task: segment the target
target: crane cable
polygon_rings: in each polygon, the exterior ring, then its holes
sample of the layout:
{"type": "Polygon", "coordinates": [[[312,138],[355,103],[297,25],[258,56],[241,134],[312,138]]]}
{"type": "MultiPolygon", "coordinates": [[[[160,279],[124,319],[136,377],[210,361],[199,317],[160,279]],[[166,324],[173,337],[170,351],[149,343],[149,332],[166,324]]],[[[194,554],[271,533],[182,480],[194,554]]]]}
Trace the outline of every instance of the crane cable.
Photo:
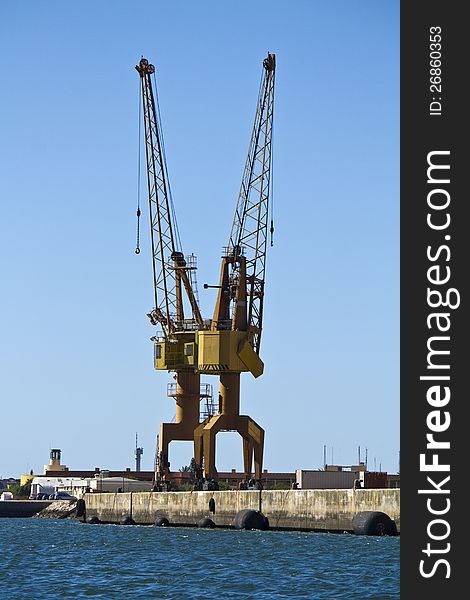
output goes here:
{"type": "Polygon", "coordinates": [[[274,245],[274,174],[273,176],[274,171],[273,167],[274,163],[274,94],[275,72],[272,73],[273,79],[272,84],[273,88],[272,105],[271,109],[272,113],[271,118],[271,145],[269,161],[269,168],[271,205],[270,234],[270,246],[273,247],[274,245]]]}
{"type": "Polygon", "coordinates": [[[140,218],[141,214],[140,205],[141,177],[141,113],[142,109],[141,104],[141,84],[139,80],[139,88],[138,101],[139,99],[138,107],[138,156],[137,179],[137,208],[136,212],[137,220],[136,239],[136,243],[135,254],[140,254],[140,218]]]}

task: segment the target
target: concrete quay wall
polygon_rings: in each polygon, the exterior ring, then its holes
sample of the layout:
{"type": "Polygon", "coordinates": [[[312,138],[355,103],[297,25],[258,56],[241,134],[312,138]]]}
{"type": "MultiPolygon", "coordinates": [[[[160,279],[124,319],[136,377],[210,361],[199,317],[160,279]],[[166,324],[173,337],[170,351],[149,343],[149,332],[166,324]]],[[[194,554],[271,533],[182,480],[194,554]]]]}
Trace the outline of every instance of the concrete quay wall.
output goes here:
{"type": "Polygon", "coordinates": [[[0,518],[28,518],[38,513],[52,503],[52,501],[24,500],[9,500],[5,501],[0,501],[0,518]]]}
{"type": "Polygon", "coordinates": [[[196,525],[199,520],[205,517],[211,518],[217,526],[231,527],[235,517],[240,510],[249,509],[260,510],[269,520],[270,528],[335,531],[351,531],[353,516],[362,511],[380,511],[386,513],[396,524],[400,532],[400,489],[346,489],[308,490],[225,491],[207,492],[197,491],[183,492],[88,493],[84,497],[86,508],[86,518],[97,517],[103,522],[118,523],[125,517],[132,517],[137,524],[153,524],[158,517],[167,517],[172,525],[196,525]],[[209,502],[212,497],[215,503],[215,513],[209,511],[209,502]]]}

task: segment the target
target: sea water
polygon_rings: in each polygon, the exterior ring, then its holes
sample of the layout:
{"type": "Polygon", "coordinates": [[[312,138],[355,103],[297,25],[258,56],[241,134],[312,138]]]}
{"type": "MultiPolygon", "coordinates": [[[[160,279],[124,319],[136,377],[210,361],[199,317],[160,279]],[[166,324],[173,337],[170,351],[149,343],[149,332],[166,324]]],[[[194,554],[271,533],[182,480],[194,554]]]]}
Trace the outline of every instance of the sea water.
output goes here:
{"type": "Polygon", "coordinates": [[[267,531],[245,531],[178,527],[158,528],[150,526],[90,525],[68,520],[28,519],[5,519],[0,519],[0,599],[111,598],[188,599],[255,599],[286,598],[384,600],[399,599],[399,537],[369,537],[339,534],[267,531]]]}

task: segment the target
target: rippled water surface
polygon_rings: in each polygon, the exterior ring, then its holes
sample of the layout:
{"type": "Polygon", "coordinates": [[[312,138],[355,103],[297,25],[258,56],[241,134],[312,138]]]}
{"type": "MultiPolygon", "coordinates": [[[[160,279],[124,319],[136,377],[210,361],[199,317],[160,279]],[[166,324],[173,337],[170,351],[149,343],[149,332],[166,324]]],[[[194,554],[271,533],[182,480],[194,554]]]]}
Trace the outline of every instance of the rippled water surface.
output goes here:
{"type": "Polygon", "coordinates": [[[194,528],[159,528],[138,526],[90,525],[66,520],[0,519],[0,598],[16,599],[69,598],[93,597],[102,598],[161,598],[182,599],[233,598],[239,599],[286,598],[385,600],[399,598],[399,538],[364,537],[342,534],[217,530],[201,530],[194,528]]]}

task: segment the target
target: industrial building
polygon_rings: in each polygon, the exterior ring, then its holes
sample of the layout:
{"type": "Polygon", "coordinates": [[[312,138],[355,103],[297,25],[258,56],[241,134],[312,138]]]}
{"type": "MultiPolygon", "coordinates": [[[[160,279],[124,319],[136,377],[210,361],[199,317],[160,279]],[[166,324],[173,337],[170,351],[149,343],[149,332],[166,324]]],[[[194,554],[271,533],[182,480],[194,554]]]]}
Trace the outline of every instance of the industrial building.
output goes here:
{"type": "MultiPolygon", "coordinates": [[[[35,496],[39,493],[51,494],[57,491],[66,491],[80,498],[85,492],[102,492],[144,491],[153,489],[155,482],[155,472],[127,468],[122,470],[110,470],[97,467],[92,470],[72,470],[61,462],[61,449],[55,448],[50,450],[50,459],[48,464],[44,466],[44,475],[28,475],[22,476],[21,484],[31,481],[31,495],[35,496]]],[[[385,472],[372,472],[367,470],[365,463],[361,462],[357,465],[325,465],[324,469],[314,470],[298,469],[294,472],[270,472],[264,468],[260,480],[263,489],[331,489],[364,488],[400,488],[400,474],[389,474],[385,472]]],[[[218,481],[230,489],[239,489],[246,480],[246,474],[233,468],[230,472],[218,472],[218,481]]],[[[194,485],[194,473],[187,471],[169,471],[168,474],[173,484],[173,489],[187,489],[194,485]]]]}
{"type": "Polygon", "coordinates": [[[153,488],[153,483],[148,481],[140,481],[124,477],[108,477],[106,472],[100,472],[94,477],[72,477],[64,476],[60,477],[44,476],[38,476],[33,478],[31,485],[31,497],[34,497],[41,493],[50,494],[60,491],[65,491],[78,498],[82,497],[85,493],[102,492],[126,492],[149,491],[153,488]]]}
{"type": "Polygon", "coordinates": [[[374,489],[383,488],[395,488],[400,487],[400,477],[396,474],[389,474],[383,471],[368,471],[365,463],[362,462],[357,465],[325,465],[324,470],[306,470],[300,469],[296,470],[296,489],[333,489],[356,488],[374,489]]]}

